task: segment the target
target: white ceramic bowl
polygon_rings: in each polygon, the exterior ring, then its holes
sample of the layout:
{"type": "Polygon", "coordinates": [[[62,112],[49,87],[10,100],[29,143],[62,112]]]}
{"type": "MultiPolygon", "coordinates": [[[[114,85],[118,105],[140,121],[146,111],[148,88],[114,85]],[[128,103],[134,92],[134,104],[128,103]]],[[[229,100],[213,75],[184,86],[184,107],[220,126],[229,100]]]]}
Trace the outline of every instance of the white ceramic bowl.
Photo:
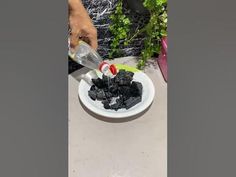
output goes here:
{"type": "MultiPolygon", "coordinates": [[[[133,80],[142,83],[143,87],[142,101],[129,109],[128,110],[124,109],[120,109],[116,111],[114,110],[108,110],[104,108],[102,103],[100,102],[102,101],[93,101],[88,95],[88,90],[90,89],[90,85],[86,82],[83,80],[81,80],[78,89],[79,98],[84,106],[91,111],[96,114],[104,117],[115,118],[124,118],[133,116],[143,112],[144,111],[150,106],[154,98],[155,94],[155,89],[153,84],[151,80],[146,74],[141,71],[138,70],[134,72],[133,80]]],[[[120,69],[122,68],[122,65],[119,65],[120,69]]],[[[99,74],[97,75],[100,77],[103,75],[99,74]]],[[[127,68],[127,66],[123,68],[127,68]]]]}

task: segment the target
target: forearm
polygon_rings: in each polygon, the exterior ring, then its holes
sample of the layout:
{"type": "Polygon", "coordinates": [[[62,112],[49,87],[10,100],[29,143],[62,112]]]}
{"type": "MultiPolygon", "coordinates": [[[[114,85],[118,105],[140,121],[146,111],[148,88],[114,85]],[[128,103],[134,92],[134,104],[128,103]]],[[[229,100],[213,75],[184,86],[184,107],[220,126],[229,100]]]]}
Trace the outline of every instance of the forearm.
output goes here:
{"type": "Polygon", "coordinates": [[[71,14],[75,15],[84,16],[88,16],[87,12],[82,3],[81,0],[68,0],[69,2],[69,10],[71,14]]]}

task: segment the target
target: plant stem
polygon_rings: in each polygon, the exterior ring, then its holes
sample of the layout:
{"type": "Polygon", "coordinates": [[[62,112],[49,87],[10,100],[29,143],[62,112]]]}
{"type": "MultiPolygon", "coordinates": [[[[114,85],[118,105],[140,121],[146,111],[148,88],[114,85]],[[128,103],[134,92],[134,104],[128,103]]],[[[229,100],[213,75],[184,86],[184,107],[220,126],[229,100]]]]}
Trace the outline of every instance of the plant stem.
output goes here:
{"type": "Polygon", "coordinates": [[[140,30],[138,29],[136,33],[129,39],[125,42],[129,43],[136,37],[141,33],[142,33],[147,29],[145,27],[140,30]]]}

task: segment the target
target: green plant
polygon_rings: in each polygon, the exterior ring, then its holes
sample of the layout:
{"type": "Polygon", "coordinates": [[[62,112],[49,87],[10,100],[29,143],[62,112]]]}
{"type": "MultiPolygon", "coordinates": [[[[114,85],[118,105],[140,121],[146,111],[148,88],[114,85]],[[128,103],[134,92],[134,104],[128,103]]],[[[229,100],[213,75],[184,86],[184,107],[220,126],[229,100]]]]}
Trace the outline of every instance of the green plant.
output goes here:
{"type": "Polygon", "coordinates": [[[110,31],[114,37],[114,38],[110,46],[111,47],[111,51],[109,53],[109,58],[111,58],[114,56],[119,56],[121,53],[121,45],[127,45],[127,41],[126,43],[125,40],[128,36],[128,32],[130,31],[130,27],[131,23],[128,17],[125,17],[127,16],[123,14],[123,4],[122,0],[119,0],[115,9],[115,12],[110,16],[111,22],[112,20],[110,27],[109,26],[110,31]],[[123,42],[120,41],[124,40],[123,41],[123,42]]]}
{"type": "Polygon", "coordinates": [[[148,59],[149,59],[155,55],[160,53],[161,45],[160,46],[161,39],[162,37],[167,36],[167,10],[166,8],[167,0],[144,0],[144,7],[145,7],[149,10],[150,14],[150,18],[148,24],[144,27],[145,31],[146,37],[144,41],[144,48],[141,53],[141,57],[137,65],[138,68],[141,69],[144,67],[148,59]]]}
{"type": "Polygon", "coordinates": [[[111,16],[112,23],[110,27],[110,30],[114,37],[114,38],[111,44],[111,51],[109,54],[110,59],[115,56],[120,55],[120,51],[121,45],[127,45],[141,33],[145,33],[144,47],[141,52],[141,56],[138,62],[137,67],[138,69],[142,69],[146,64],[147,60],[155,55],[160,53],[161,45],[160,43],[162,38],[163,37],[167,36],[167,0],[144,0],[143,5],[148,10],[150,14],[150,18],[148,24],[143,28],[137,30],[133,36],[129,36],[130,27],[131,23],[129,19],[123,14],[122,7],[122,0],[119,0],[115,12],[111,16]]]}

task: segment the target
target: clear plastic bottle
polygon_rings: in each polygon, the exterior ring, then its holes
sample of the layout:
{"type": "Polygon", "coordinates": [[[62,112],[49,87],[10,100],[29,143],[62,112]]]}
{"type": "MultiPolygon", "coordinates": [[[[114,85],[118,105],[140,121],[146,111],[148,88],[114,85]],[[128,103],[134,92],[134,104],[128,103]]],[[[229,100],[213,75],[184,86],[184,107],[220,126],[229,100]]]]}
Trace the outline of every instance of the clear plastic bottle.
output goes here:
{"type": "MultiPolygon", "coordinates": [[[[88,68],[92,69],[96,69],[108,76],[111,76],[116,74],[116,69],[114,65],[110,65],[106,62],[104,62],[100,55],[94,50],[86,43],[82,41],[79,41],[78,45],[74,48],[73,49],[69,47],[69,55],[72,59],[73,60],[82,65],[88,68]]],[[[69,45],[70,47],[70,42],[69,45]]]]}

